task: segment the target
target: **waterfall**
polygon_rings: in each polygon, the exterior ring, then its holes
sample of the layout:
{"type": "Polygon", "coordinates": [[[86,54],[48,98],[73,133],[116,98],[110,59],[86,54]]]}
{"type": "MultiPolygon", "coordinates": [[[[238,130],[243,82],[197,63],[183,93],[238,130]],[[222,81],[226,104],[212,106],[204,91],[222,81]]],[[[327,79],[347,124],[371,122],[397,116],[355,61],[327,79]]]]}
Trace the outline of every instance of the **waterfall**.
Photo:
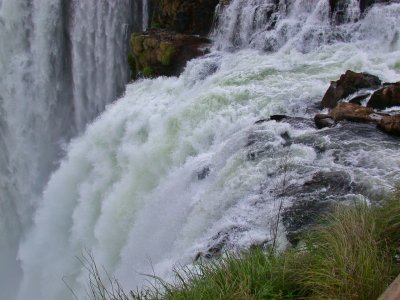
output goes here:
{"type": "Polygon", "coordinates": [[[249,1],[233,0],[229,6],[223,7],[218,20],[218,25],[213,34],[217,48],[227,50],[248,47],[274,52],[284,46],[296,49],[303,52],[308,51],[322,45],[342,40],[345,41],[349,39],[354,24],[361,16],[359,5],[359,0],[350,0],[335,10],[332,17],[328,0],[304,0],[300,1],[274,0],[257,0],[249,1]],[[342,26],[335,26],[335,19],[342,19],[342,26]]]}
{"type": "Polygon", "coordinates": [[[0,0],[0,74],[0,143],[1,147],[0,160],[0,299],[11,299],[16,289],[20,272],[16,256],[18,244],[21,238],[32,223],[33,213],[40,204],[41,193],[52,171],[57,168],[58,162],[63,155],[63,150],[71,138],[82,133],[88,123],[101,113],[107,104],[116,99],[124,90],[129,78],[129,71],[126,64],[126,57],[128,49],[129,32],[136,28],[134,20],[142,18],[142,11],[136,11],[137,1],[123,0],[64,1],[56,0],[0,0]]]}
{"type": "MultiPolygon", "coordinates": [[[[400,3],[377,4],[361,14],[358,0],[350,0],[332,13],[327,0],[234,0],[220,8],[212,36],[215,43],[210,54],[189,62],[181,77],[139,80],[126,86],[129,79],[126,59],[129,31],[147,28],[149,21],[148,0],[0,0],[0,188],[0,299],[73,300],[69,287],[82,299],[86,294],[88,273],[77,257],[86,251],[128,290],[142,287],[148,279],[140,274],[153,272],[167,280],[171,279],[173,265],[189,264],[198,256],[211,256],[222,249],[235,250],[266,243],[271,239],[270,228],[276,214],[275,194],[284,179],[293,191],[319,172],[340,172],[350,177],[352,189],[341,197],[347,200],[368,196],[372,202],[384,191],[390,190],[399,179],[398,141],[366,126],[354,128],[349,125],[318,132],[309,121],[330,80],[334,80],[347,69],[371,72],[387,82],[398,81],[400,77],[400,3]],[[254,122],[275,114],[298,116],[290,122],[254,122]],[[289,165],[284,174],[282,163],[289,165]]],[[[285,208],[291,205],[294,197],[288,194],[284,198],[285,208]]]]}
{"type": "Polygon", "coordinates": [[[143,0],[143,10],[142,14],[143,18],[142,30],[145,31],[148,29],[149,23],[149,7],[148,0],[143,0]]]}
{"type": "MultiPolygon", "coordinates": [[[[240,249],[268,242],[271,238],[270,227],[276,213],[275,194],[284,179],[293,191],[320,171],[344,173],[348,177],[352,188],[342,196],[345,200],[377,195],[391,188],[399,178],[398,141],[365,125],[355,128],[348,125],[318,132],[310,121],[315,111],[315,103],[320,100],[330,81],[335,79],[347,69],[370,72],[389,82],[400,79],[400,46],[398,38],[400,19],[400,4],[374,5],[361,19],[352,5],[346,6],[350,22],[340,23],[332,22],[328,1],[319,0],[265,1],[233,1],[221,11],[214,34],[215,46],[210,54],[189,62],[183,74],[177,78],[142,79],[128,85],[125,94],[87,127],[85,133],[70,143],[58,170],[53,173],[44,192],[31,230],[19,251],[23,274],[19,299],[62,300],[72,299],[68,286],[80,297],[84,297],[88,278],[87,270],[77,259],[85,249],[91,252],[96,262],[119,280],[126,290],[143,286],[147,278],[139,274],[154,273],[169,280],[174,264],[189,264],[199,255],[211,254],[224,249],[240,249]],[[297,115],[291,122],[254,122],[275,114],[297,115]]],[[[285,206],[290,206],[293,196],[286,195],[285,206]]],[[[96,101],[88,96],[84,101],[96,101]]],[[[102,96],[93,92],[92,97],[102,96]]]]}

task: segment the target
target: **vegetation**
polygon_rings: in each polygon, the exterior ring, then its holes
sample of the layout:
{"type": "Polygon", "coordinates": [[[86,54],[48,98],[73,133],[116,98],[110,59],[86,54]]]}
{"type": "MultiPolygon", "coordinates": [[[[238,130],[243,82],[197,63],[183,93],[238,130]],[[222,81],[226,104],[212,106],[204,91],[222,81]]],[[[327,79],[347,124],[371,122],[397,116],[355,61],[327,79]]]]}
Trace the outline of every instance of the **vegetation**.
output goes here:
{"type": "Polygon", "coordinates": [[[204,299],[347,299],[377,299],[398,273],[399,267],[396,256],[400,243],[400,192],[396,192],[378,206],[371,207],[364,203],[357,203],[352,206],[338,205],[322,219],[320,225],[304,236],[299,246],[280,253],[271,250],[253,249],[241,254],[228,254],[218,260],[198,263],[195,268],[185,267],[176,270],[176,280],[172,285],[154,277],[155,284],[141,291],[130,293],[129,297],[122,293],[115,282],[113,287],[119,294],[105,293],[105,287],[94,269],[95,284],[91,285],[93,300],[144,299],[195,300],[204,299]]]}
{"type": "Polygon", "coordinates": [[[174,45],[167,43],[162,42],[160,45],[161,55],[160,60],[161,58],[161,63],[165,66],[166,66],[170,65],[174,54],[176,53],[176,49],[174,45]]]}
{"type": "Polygon", "coordinates": [[[131,78],[134,79],[136,78],[137,72],[136,61],[134,57],[131,53],[129,53],[127,59],[131,74],[131,78]]]}
{"type": "Polygon", "coordinates": [[[144,77],[149,78],[153,76],[154,75],[154,71],[153,68],[152,68],[148,66],[147,66],[143,68],[143,75],[144,77]]]}

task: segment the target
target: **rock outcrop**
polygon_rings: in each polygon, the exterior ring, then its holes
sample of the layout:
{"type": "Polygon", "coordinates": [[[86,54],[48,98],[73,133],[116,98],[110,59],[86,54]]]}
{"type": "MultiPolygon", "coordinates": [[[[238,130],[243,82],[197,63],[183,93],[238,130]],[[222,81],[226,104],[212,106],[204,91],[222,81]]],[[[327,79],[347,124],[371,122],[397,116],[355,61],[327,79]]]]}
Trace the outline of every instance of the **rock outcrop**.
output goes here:
{"type": "Polygon", "coordinates": [[[147,77],[168,76],[178,76],[189,60],[207,53],[210,41],[203,36],[208,34],[211,28],[216,7],[220,0],[150,0],[149,5],[151,18],[150,31],[138,33],[133,33],[131,39],[131,51],[128,58],[128,62],[131,69],[132,78],[135,79],[139,76],[147,77]]]}
{"type": "Polygon", "coordinates": [[[391,84],[373,93],[373,94],[367,105],[369,107],[371,107],[377,109],[382,109],[389,108],[395,106],[400,106],[400,82],[396,82],[398,83],[391,84]]]}
{"type": "Polygon", "coordinates": [[[362,89],[371,88],[379,88],[381,84],[380,79],[376,76],[366,73],[357,73],[349,70],[341,76],[339,80],[336,81],[332,81],[330,86],[324,96],[320,104],[321,108],[333,108],[337,105],[338,101],[362,89]]]}
{"type": "Polygon", "coordinates": [[[168,76],[174,76],[179,75],[182,70],[185,66],[187,61],[194,58],[205,54],[210,41],[206,38],[190,35],[175,33],[163,30],[149,30],[151,31],[140,33],[133,33],[131,40],[131,48],[132,58],[131,65],[133,76],[142,75],[145,77],[168,76]]]}
{"type": "Polygon", "coordinates": [[[386,133],[399,136],[400,134],[400,114],[381,112],[380,110],[396,106],[400,106],[400,82],[392,83],[385,83],[382,88],[380,79],[373,75],[365,73],[356,73],[351,71],[347,71],[342,75],[338,81],[332,82],[320,104],[324,108],[330,108],[329,114],[316,114],[314,120],[316,127],[320,129],[326,127],[332,127],[341,121],[347,121],[359,123],[376,123],[377,127],[386,133]],[[361,105],[371,94],[371,92],[358,95],[347,102],[339,102],[346,97],[364,88],[375,89],[366,106],[361,105]]]}
{"type": "Polygon", "coordinates": [[[378,124],[378,128],[387,133],[394,135],[400,136],[400,115],[394,115],[392,116],[384,116],[380,121],[378,124]]]}
{"type": "Polygon", "coordinates": [[[371,116],[374,112],[373,108],[368,107],[364,107],[357,104],[351,103],[347,103],[340,103],[328,114],[317,114],[314,119],[317,127],[319,128],[328,127],[334,126],[337,122],[343,121],[347,121],[365,123],[373,123],[377,122],[377,119],[371,116]]]}
{"type": "Polygon", "coordinates": [[[207,35],[211,28],[216,7],[220,0],[152,0],[153,10],[150,27],[155,29],[161,28],[181,33],[201,35],[207,35]]]}

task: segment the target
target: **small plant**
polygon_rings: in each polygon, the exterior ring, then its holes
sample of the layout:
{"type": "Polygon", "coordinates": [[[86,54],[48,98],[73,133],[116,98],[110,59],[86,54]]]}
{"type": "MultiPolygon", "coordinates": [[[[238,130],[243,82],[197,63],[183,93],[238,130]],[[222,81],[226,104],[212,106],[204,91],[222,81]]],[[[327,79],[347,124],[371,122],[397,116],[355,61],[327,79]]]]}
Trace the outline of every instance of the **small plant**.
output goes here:
{"type": "Polygon", "coordinates": [[[161,43],[160,47],[161,53],[161,62],[164,66],[168,66],[171,64],[172,60],[173,57],[176,52],[176,47],[168,43],[161,43]]]}
{"type": "Polygon", "coordinates": [[[147,66],[145,67],[144,67],[142,72],[144,77],[146,78],[150,78],[153,77],[155,72],[154,73],[154,69],[148,66],[147,66]]]}

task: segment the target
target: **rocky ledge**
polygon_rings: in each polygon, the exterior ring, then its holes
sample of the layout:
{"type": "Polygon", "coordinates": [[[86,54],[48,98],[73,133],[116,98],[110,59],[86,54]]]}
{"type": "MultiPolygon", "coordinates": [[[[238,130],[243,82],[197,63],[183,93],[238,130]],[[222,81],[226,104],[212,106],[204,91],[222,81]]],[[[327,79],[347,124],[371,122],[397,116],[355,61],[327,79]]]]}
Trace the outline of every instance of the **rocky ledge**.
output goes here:
{"type": "Polygon", "coordinates": [[[207,53],[210,40],[206,38],[192,35],[177,33],[161,29],[159,30],[152,30],[140,33],[134,33],[131,38],[131,53],[129,59],[133,79],[139,76],[149,77],[166,76],[178,76],[185,66],[187,61],[207,53]]]}
{"type": "Polygon", "coordinates": [[[400,82],[394,83],[382,83],[378,77],[367,73],[358,73],[348,70],[345,74],[341,75],[340,79],[331,83],[320,104],[320,107],[329,109],[329,112],[325,114],[317,114],[314,119],[316,126],[320,129],[326,127],[332,127],[342,121],[346,121],[362,123],[376,123],[378,128],[390,134],[396,135],[400,135],[400,111],[393,109],[400,106],[400,82]]]}
{"type": "Polygon", "coordinates": [[[214,12],[219,0],[150,0],[152,14],[150,27],[154,29],[164,28],[176,32],[190,34],[207,35],[209,32],[213,23],[214,12]]]}

